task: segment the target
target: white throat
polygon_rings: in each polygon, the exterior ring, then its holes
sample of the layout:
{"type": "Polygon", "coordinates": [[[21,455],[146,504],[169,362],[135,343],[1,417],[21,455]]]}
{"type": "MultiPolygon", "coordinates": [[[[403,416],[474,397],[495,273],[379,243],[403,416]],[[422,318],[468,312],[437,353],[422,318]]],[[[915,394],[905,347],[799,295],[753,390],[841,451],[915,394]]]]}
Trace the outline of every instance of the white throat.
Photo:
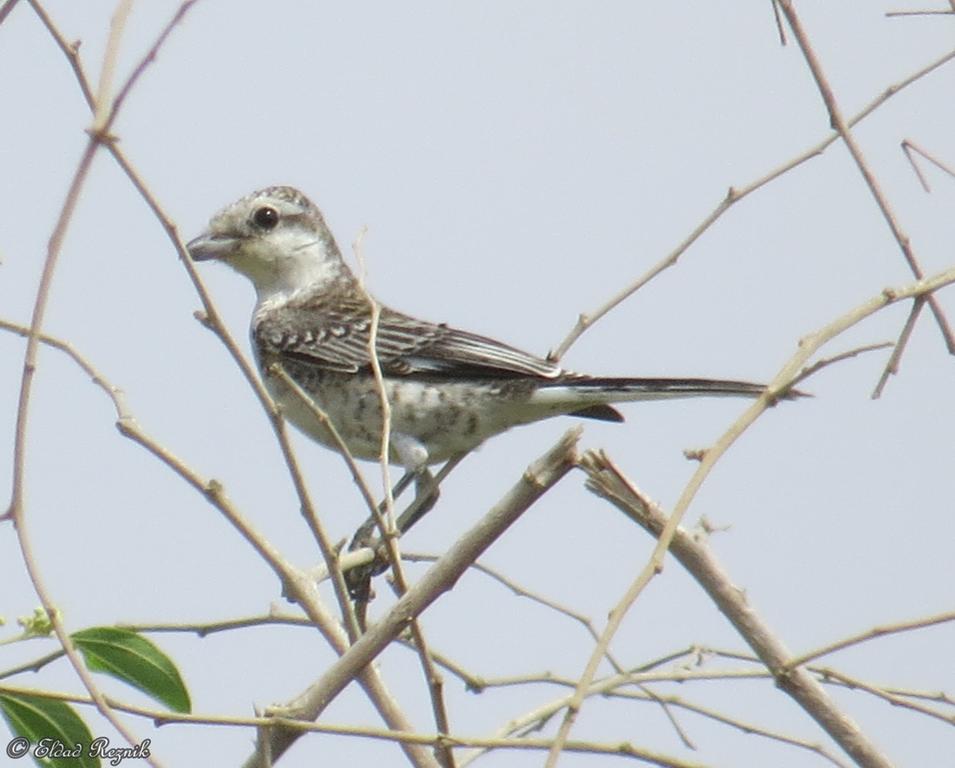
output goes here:
{"type": "Polygon", "coordinates": [[[240,253],[228,261],[238,271],[246,275],[254,284],[258,297],[257,310],[284,304],[294,295],[304,290],[320,292],[343,277],[347,270],[334,244],[313,233],[297,229],[272,232],[267,236],[244,243],[240,253]]]}

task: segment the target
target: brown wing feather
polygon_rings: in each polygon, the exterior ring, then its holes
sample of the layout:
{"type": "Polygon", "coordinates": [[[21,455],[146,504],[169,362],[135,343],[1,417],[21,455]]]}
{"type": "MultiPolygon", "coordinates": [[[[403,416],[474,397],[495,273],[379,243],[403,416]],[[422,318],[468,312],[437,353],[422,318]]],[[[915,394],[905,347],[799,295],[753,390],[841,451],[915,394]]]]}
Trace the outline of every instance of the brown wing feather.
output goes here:
{"type": "MultiPolygon", "coordinates": [[[[436,378],[492,378],[533,377],[555,380],[564,373],[558,366],[548,361],[492,339],[439,324],[422,321],[384,307],[381,311],[377,333],[376,351],[383,370],[391,375],[436,378]]],[[[259,318],[254,325],[253,336],[261,351],[281,357],[285,356],[331,370],[355,373],[371,366],[368,348],[372,315],[362,296],[344,298],[339,295],[332,300],[327,296],[317,296],[270,311],[259,318]]]]}

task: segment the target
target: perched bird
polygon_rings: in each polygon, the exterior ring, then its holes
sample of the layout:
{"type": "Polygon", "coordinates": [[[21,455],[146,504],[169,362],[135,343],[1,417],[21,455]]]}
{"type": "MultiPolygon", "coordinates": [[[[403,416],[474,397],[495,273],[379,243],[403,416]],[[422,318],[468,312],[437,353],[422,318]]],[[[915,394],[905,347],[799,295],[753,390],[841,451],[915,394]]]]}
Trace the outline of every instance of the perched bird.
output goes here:
{"type": "MultiPolygon", "coordinates": [[[[382,409],[373,374],[369,346],[373,312],[366,293],[344,261],[319,209],[301,192],[285,185],[260,190],[235,202],[213,217],[206,232],[187,244],[192,260],[221,260],[251,280],[258,295],[251,326],[253,346],[266,386],[289,420],[308,435],[329,447],[335,447],[329,431],[297,393],[270,371],[277,362],[329,418],[354,456],[364,459],[378,459],[381,445],[382,409]]],[[[699,396],[760,396],[766,387],[742,381],[684,378],[615,378],[583,375],[562,369],[555,363],[487,337],[418,319],[381,305],[376,348],[391,411],[390,460],[423,475],[428,465],[471,450],[493,436],[515,426],[564,414],[607,421],[624,420],[611,403],[699,396]]]]}

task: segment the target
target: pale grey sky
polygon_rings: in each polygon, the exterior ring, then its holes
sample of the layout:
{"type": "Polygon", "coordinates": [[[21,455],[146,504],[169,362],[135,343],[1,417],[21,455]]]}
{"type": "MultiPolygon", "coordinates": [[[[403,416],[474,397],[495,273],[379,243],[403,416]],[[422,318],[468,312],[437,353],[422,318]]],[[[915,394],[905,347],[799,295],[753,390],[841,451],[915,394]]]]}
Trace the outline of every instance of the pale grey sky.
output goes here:
{"type": "MultiPolygon", "coordinates": [[[[733,186],[744,186],[827,136],[828,117],[797,46],[780,47],[769,3],[256,3],[201,0],[173,35],[131,96],[115,128],[123,148],[188,239],[221,207],[262,185],[293,183],[319,204],[345,252],[362,227],[369,285],[381,300],[401,310],[484,333],[542,354],[562,340],[578,313],[592,310],[677,246],[733,186]]],[[[745,434],[707,481],[686,518],[730,527],[711,542],[735,581],[795,653],[871,627],[953,609],[953,364],[927,311],[882,399],[869,399],[888,354],[876,352],[831,368],[804,385],[815,399],[781,405],[745,434]]],[[[570,368],[607,375],[693,375],[768,380],[793,353],[799,339],[911,274],[848,153],[839,144],[734,207],[670,270],[589,330],[564,358],[570,368]]],[[[220,343],[191,317],[198,301],[166,236],[110,157],[101,154],[88,181],[56,273],[46,329],[70,341],[124,391],[140,424],[203,474],[219,478],[242,511],[293,561],[305,567],[318,558],[267,423],[220,343]]],[[[203,499],[116,431],[108,400],[61,354],[42,350],[30,425],[26,520],[44,574],[70,628],[118,622],[198,621],[262,613],[280,597],[274,577],[203,499]]],[[[0,176],[0,316],[28,322],[48,237],[84,143],[89,117],[69,66],[24,1],[0,27],[0,176]]],[[[654,542],[582,488],[583,475],[571,474],[490,550],[485,561],[601,624],[645,560],[654,542]]],[[[855,132],[928,274],[953,265],[955,181],[932,168],[926,195],[898,147],[907,138],[955,163],[955,65],[949,64],[883,106],[855,132]]],[[[583,631],[472,573],[423,618],[434,646],[478,674],[581,673],[592,645],[583,631]]],[[[901,4],[803,2],[797,7],[847,115],[952,47],[952,18],[886,19],[901,4]]],[[[263,628],[207,638],[160,637],[186,673],[197,712],[241,715],[294,696],[331,661],[331,651],[310,631],[263,628]]],[[[646,492],[670,509],[694,468],[681,451],[708,445],[741,413],[745,402],[703,401],[625,406],[625,425],[586,424],[584,447],[603,447],[646,492]]],[[[709,766],[822,766],[815,756],[685,714],[677,715],[698,750],[686,750],[657,707],[595,700],[585,706],[573,737],[627,741],[709,766]]],[[[565,419],[513,431],[469,457],[446,483],[439,507],[403,542],[406,549],[439,553],[488,508],[571,422],[565,419]]],[[[742,641],[678,565],[672,562],[637,603],[612,647],[624,663],[636,666],[692,644],[744,651],[742,641]]],[[[824,661],[872,683],[953,693],[950,625],[868,644],[824,661]]],[[[955,749],[953,728],[858,694],[835,691],[836,698],[899,766],[933,765],[955,749]]],[[[672,692],[774,730],[825,742],[807,716],[765,680],[683,685],[672,692]]],[[[132,721],[166,765],[236,765],[250,749],[248,731],[174,726],[156,731],[132,721]]],[[[469,694],[450,674],[445,681],[452,724],[480,736],[565,691],[546,685],[469,694]]],[[[340,458],[295,437],[320,512],[337,538],[349,535],[365,514],[340,458]]],[[[97,73],[113,3],[46,3],[67,38],[79,40],[86,70],[97,73]]],[[[280,765],[402,760],[392,745],[325,736],[300,742],[280,765]]],[[[434,730],[416,659],[403,649],[382,656],[385,678],[423,731],[434,730]]],[[[0,527],[1,613],[10,621],[36,606],[10,526],[0,527]]],[[[246,281],[222,267],[202,265],[202,274],[243,348],[253,293],[246,281]]],[[[2,456],[9,467],[24,342],[0,334],[2,456]]],[[[178,3],[136,3],[122,47],[120,78],[137,61],[178,3]]],[[[899,305],[843,335],[825,354],[897,337],[908,309],[899,305]]],[[[362,696],[351,689],[327,711],[328,722],[380,724],[362,696]]],[[[482,759],[489,766],[542,765],[542,753],[511,751],[482,759]]],[[[62,661],[26,684],[79,689],[62,661]]],[[[4,648],[0,670],[45,651],[49,643],[4,648]]],[[[565,754],[562,767],[613,761],[565,754]]],[[[104,690],[134,699],[127,689],[105,682],[104,690]]],[[[951,292],[939,300],[955,316],[951,292]]]]}

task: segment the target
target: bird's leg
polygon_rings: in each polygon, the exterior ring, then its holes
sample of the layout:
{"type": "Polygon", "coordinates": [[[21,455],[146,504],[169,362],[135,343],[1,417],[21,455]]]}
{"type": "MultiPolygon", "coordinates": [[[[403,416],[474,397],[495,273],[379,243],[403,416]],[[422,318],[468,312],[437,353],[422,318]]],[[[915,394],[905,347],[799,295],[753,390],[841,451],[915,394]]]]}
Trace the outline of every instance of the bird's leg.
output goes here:
{"type": "MultiPolygon", "coordinates": [[[[376,515],[371,515],[356,531],[349,546],[350,551],[366,546],[371,547],[373,543],[375,529],[377,525],[376,515]]],[[[403,493],[415,478],[415,472],[406,471],[392,489],[392,497],[397,498],[403,493]]],[[[384,499],[378,506],[378,515],[384,515],[386,504],[384,499]]],[[[398,530],[403,531],[399,524],[398,530]]]]}
{"type": "Polygon", "coordinates": [[[431,472],[427,468],[423,468],[414,474],[416,494],[413,500],[397,519],[396,525],[399,535],[403,535],[429,511],[434,507],[440,495],[440,489],[431,472]]]}
{"type": "MultiPolygon", "coordinates": [[[[423,445],[415,439],[396,432],[391,439],[391,444],[396,455],[407,470],[395,485],[392,491],[392,498],[397,498],[414,479],[416,492],[414,501],[401,513],[396,522],[396,529],[399,536],[404,534],[434,506],[440,496],[440,490],[433,476],[427,467],[428,454],[423,445]]],[[[376,519],[373,514],[360,527],[353,538],[349,548],[353,550],[361,546],[371,546],[373,533],[376,526],[376,519]]],[[[386,513],[386,502],[382,501],[378,507],[379,515],[386,513]]]]}
{"type": "Polygon", "coordinates": [[[438,486],[428,468],[429,456],[427,449],[418,439],[403,433],[392,433],[390,446],[396,457],[406,469],[406,478],[409,474],[414,478],[416,493],[414,500],[396,522],[396,528],[399,536],[403,534],[429,510],[433,507],[439,496],[438,486]]]}
{"type": "MultiPolygon", "coordinates": [[[[392,498],[397,497],[414,479],[416,492],[414,499],[396,520],[396,531],[398,536],[402,535],[435,506],[440,494],[438,484],[427,467],[428,459],[427,449],[415,438],[399,433],[393,433],[390,441],[393,452],[406,469],[405,473],[392,490],[392,498]]],[[[376,551],[376,558],[366,566],[355,569],[346,574],[346,582],[353,597],[367,602],[370,598],[370,578],[383,572],[388,566],[387,560],[379,550],[382,544],[381,537],[374,535],[378,523],[374,514],[358,529],[349,546],[350,551],[367,546],[376,551]]],[[[386,512],[384,500],[379,506],[379,515],[386,512]]]]}

